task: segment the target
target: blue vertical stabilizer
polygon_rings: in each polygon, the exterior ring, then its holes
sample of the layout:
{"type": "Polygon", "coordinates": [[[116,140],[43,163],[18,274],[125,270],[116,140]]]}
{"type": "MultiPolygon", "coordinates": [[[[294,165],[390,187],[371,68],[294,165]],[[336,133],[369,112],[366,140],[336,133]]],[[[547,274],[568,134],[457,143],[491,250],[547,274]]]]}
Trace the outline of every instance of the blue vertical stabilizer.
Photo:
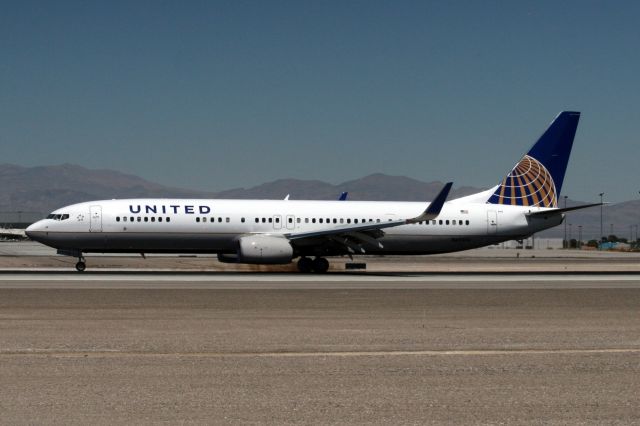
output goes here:
{"type": "Polygon", "coordinates": [[[579,112],[564,111],[559,114],[530,150],[516,165],[496,189],[487,202],[491,204],[500,204],[526,206],[551,207],[557,207],[557,202],[561,189],[580,116],[579,112]]]}

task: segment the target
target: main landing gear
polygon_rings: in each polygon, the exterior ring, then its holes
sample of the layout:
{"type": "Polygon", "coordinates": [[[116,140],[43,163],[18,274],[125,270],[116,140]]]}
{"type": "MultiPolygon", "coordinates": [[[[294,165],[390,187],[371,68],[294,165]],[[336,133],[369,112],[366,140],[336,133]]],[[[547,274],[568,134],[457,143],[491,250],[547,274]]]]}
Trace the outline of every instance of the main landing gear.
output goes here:
{"type": "Polygon", "coordinates": [[[299,272],[308,273],[312,272],[319,273],[326,273],[329,268],[329,263],[326,259],[321,257],[317,257],[313,260],[307,257],[301,257],[297,264],[299,272]]]}

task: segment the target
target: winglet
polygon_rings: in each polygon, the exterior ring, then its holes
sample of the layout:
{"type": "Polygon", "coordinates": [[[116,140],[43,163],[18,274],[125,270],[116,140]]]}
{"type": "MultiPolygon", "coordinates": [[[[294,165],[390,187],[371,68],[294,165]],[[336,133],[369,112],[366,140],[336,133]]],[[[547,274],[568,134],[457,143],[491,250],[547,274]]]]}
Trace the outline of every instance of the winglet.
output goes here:
{"type": "Polygon", "coordinates": [[[447,198],[453,184],[452,182],[448,182],[436,197],[429,205],[425,211],[420,215],[414,218],[406,220],[406,223],[415,223],[436,218],[439,214],[447,198]]]}
{"type": "Polygon", "coordinates": [[[349,192],[342,192],[341,195],[340,195],[338,200],[341,201],[345,201],[347,199],[348,193],[349,192]]]}

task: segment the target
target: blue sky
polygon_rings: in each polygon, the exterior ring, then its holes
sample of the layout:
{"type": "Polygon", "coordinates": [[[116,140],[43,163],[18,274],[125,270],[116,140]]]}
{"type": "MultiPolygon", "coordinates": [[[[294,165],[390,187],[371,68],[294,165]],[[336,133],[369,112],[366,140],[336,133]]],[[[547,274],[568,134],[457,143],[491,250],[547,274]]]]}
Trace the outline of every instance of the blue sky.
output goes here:
{"type": "Polygon", "coordinates": [[[602,190],[610,202],[637,198],[640,185],[638,132],[640,95],[640,2],[590,1],[453,1],[441,2],[413,1],[227,1],[122,1],[59,2],[3,1],[0,17],[0,132],[1,162],[28,165],[75,163],[86,167],[114,169],[170,185],[216,191],[289,177],[315,179],[336,183],[377,172],[484,187],[495,185],[526,151],[560,110],[571,109],[583,113],[563,190],[570,198],[595,201],[602,190]]]}

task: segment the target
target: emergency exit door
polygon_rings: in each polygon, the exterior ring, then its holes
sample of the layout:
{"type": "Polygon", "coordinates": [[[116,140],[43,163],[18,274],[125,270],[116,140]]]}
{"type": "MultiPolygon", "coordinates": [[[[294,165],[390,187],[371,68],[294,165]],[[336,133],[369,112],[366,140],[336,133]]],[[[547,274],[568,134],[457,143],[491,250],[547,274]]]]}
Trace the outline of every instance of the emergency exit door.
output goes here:
{"type": "Polygon", "coordinates": [[[487,230],[488,234],[496,234],[498,225],[497,222],[497,212],[495,211],[487,211],[487,230]]]}

